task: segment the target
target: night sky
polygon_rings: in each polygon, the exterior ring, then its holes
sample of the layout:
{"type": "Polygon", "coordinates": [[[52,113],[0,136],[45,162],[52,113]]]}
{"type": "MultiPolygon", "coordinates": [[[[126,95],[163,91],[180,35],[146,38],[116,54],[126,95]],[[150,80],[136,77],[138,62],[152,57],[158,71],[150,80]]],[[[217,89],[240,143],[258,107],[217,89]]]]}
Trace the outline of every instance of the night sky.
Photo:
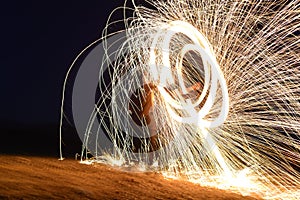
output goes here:
{"type": "MultiPolygon", "coordinates": [[[[0,89],[2,93],[1,97],[0,128],[2,138],[0,142],[0,153],[9,154],[19,154],[56,155],[58,151],[58,126],[59,120],[61,95],[64,77],[68,68],[76,56],[82,49],[95,40],[100,37],[109,15],[114,8],[123,5],[123,0],[114,1],[110,0],[94,0],[90,1],[7,1],[0,6],[1,24],[1,58],[0,62],[1,70],[1,80],[0,89]]],[[[66,146],[71,146],[72,139],[64,141],[66,146]]]]}

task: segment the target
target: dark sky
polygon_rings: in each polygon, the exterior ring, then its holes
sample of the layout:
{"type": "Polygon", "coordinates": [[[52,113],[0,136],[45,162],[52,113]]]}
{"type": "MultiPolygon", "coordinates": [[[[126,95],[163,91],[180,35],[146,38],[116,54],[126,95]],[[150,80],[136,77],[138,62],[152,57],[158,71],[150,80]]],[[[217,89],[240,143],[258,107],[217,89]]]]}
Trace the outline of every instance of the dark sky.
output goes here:
{"type": "MultiPolygon", "coordinates": [[[[63,82],[66,72],[73,60],[81,50],[89,44],[100,37],[109,15],[114,8],[123,5],[124,0],[100,0],[78,1],[6,1],[0,5],[0,17],[1,55],[0,63],[1,69],[0,90],[2,93],[0,100],[0,133],[1,137],[0,144],[0,153],[37,154],[58,155],[58,127],[60,111],[60,105],[63,82]]],[[[64,141],[64,147],[74,146],[76,135],[75,131],[71,131],[71,136],[67,135],[64,141]]],[[[118,19],[122,19],[121,15],[118,19]]]]}
{"type": "Polygon", "coordinates": [[[62,86],[64,77],[67,70],[72,61],[75,57],[82,49],[101,35],[101,32],[111,11],[118,6],[122,5],[124,1],[100,0],[94,0],[90,1],[7,1],[0,6],[1,24],[1,59],[0,63],[1,69],[1,81],[0,88],[2,92],[1,99],[1,106],[0,119],[2,123],[42,124],[45,123],[57,123],[59,119],[59,110],[62,86]]]}

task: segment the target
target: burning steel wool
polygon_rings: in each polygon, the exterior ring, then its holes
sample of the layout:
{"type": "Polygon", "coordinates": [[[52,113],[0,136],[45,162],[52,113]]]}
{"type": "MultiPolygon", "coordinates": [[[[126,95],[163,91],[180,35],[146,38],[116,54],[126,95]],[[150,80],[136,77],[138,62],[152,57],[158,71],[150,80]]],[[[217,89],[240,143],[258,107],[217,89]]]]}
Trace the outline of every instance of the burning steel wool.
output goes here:
{"type": "Polygon", "coordinates": [[[232,190],[244,194],[254,194],[267,199],[300,199],[300,28],[300,0],[263,1],[247,0],[207,0],[180,0],[156,1],[148,0],[149,8],[133,3],[133,10],[124,5],[124,14],[128,10],[132,11],[132,16],[124,16],[125,30],[110,35],[106,29],[102,38],[89,46],[80,54],[69,71],[81,57],[85,58],[78,72],[73,91],[73,116],[78,133],[83,142],[82,158],[87,150],[94,156],[91,162],[101,162],[122,167],[123,169],[156,170],[170,178],[183,178],[202,185],[232,190]],[[83,54],[88,51],[88,56],[83,54]]]}

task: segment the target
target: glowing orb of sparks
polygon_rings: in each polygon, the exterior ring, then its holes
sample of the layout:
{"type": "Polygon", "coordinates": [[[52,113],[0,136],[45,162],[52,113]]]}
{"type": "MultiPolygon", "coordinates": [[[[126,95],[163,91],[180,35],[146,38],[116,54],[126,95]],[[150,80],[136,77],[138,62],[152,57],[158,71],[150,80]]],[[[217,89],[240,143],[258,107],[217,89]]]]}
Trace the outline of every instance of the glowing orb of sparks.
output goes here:
{"type": "Polygon", "coordinates": [[[227,116],[229,108],[229,100],[226,81],[222,72],[217,62],[210,46],[206,39],[198,30],[188,23],[180,21],[173,21],[159,31],[154,37],[152,45],[150,48],[150,69],[155,81],[159,81],[159,90],[170,106],[167,108],[172,117],[179,122],[194,124],[204,127],[215,127],[221,125],[225,120],[227,116]],[[191,51],[199,53],[203,61],[204,73],[205,71],[204,80],[204,86],[201,94],[193,104],[190,100],[179,102],[173,99],[163,87],[165,87],[169,84],[175,84],[175,80],[172,76],[172,71],[170,62],[169,47],[170,42],[173,35],[178,33],[182,33],[191,39],[195,43],[185,45],[180,52],[180,56],[176,65],[177,76],[180,87],[183,94],[187,94],[188,92],[182,76],[182,70],[183,66],[182,64],[184,55],[191,51]],[[202,119],[208,114],[214,103],[218,85],[218,80],[222,90],[223,99],[221,111],[218,117],[212,121],[202,119]],[[189,112],[190,117],[182,117],[176,114],[170,107],[184,109],[189,112]],[[160,66],[156,64],[155,51],[158,48],[163,50],[162,57],[162,65],[160,66]],[[196,111],[195,107],[199,105],[207,94],[209,92],[207,99],[200,111],[196,111]],[[157,47],[160,36],[164,38],[160,47],[157,47]]]}
{"type": "MultiPolygon", "coordinates": [[[[149,0],[154,9],[134,5],[132,16],[125,20],[125,31],[113,34],[109,33],[109,25],[104,31],[104,37],[87,47],[76,59],[68,72],[68,76],[73,66],[80,65],[74,85],[72,100],[72,109],[75,126],[83,143],[82,158],[87,157],[84,152],[91,152],[95,162],[102,162],[120,167],[143,170],[159,170],[165,177],[182,178],[204,185],[237,191],[243,194],[255,194],[268,199],[298,199],[300,191],[300,67],[300,24],[299,20],[300,0],[259,1],[249,0],[242,1],[238,0],[227,1],[181,0],[155,1],[149,0]]],[[[64,103],[61,108],[61,131],[64,113],[64,103]]],[[[125,5],[123,13],[129,12],[125,5]]],[[[68,84],[66,79],[64,87],[68,84]]]]}

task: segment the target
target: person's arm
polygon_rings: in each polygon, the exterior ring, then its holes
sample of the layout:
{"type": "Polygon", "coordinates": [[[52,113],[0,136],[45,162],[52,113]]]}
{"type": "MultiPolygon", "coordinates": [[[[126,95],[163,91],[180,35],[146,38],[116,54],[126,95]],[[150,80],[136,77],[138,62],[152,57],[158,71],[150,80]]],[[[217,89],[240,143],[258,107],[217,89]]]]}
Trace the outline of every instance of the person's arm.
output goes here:
{"type": "Polygon", "coordinates": [[[150,110],[153,105],[154,98],[154,94],[153,91],[150,90],[147,94],[146,97],[145,102],[143,102],[143,109],[142,114],[145,116],[149,115],[150,110]]]}
{"type": "Polygon", "coordinates": [[[188,92],[197,91],[198,91],[202,88],[202,84],[199,82],[196,83],[188,88],[187,89],[188,92]]]}

